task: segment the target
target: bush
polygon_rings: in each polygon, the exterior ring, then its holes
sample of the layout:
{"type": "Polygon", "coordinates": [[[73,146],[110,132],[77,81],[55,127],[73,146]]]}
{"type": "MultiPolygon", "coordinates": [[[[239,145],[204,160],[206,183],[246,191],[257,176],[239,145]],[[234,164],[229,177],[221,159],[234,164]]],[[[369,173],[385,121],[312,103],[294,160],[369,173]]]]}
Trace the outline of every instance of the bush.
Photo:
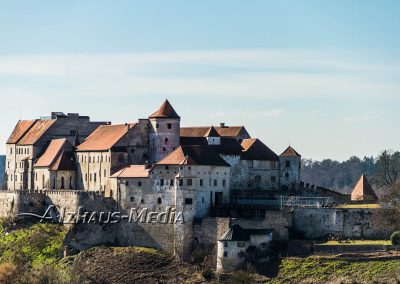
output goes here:
{"type": "Polygon", "coordinates": [[[0,283],[4,283],[6,284],[11,283],[9,284],[14,283],[14,281],[17,275],[17,270],[15,265],[11,263],[4,263],[0,265],[0,283]]]}
{"type": "Polygon", "coordinates": [[[400,231],[395,231],[395,233],[394,231],[390,237],[390,239],[393,245],[400,245],[400,231]]]}
{"type": "Polygon", "coordinates": [[[205,280],[210,281],[212,278],[213,280],[214,274],[211,270],[207,269],[208,270],[204,270],[202,273],[202,277],[203,276],[205,280]]]}

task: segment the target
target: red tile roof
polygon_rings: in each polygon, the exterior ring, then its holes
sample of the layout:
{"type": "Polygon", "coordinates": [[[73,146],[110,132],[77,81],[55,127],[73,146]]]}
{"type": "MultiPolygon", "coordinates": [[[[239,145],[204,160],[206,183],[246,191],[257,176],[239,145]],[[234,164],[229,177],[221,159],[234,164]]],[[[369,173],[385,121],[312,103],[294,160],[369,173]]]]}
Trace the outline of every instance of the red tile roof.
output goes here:
{"type": "MultiPolygon", "coordinates": [[[[205,127],[181,127],[180,132],[180,136],[183,137],[207,137],[207,134],[210,129],[210,125],[205,127]]],[[[247,133],[246,129],[242,126],[224,126],[226,127],[213,126],[219,135],[219,136],[224,137],[238,137],[240,134],[243,129],[246,133],[247,133]]]]}
{"type": "Polygon", "coordinates": [[[52,164],[59,155],[61,152],[66,142],[65,138],[61,139],[57,139],[51,140],[50,144],[49,144],[44,152],[35,163],[35,167],[48,167],[52,165],[52,164]]]}
{"type": "Polygon", "coordinates": [[[231,166],[223,160],[215,151],[213,151],[211,147],[207,146],[200,146],[198,145],[194,146],[190,146],[181,146],[179,147],[156,164],[167,165],[178,165],[182,164],[193,165],[203,165],[226,166],[231,166]]]}
{"type": "Polygon", "coordinates": [[[354,201],[376,201],[379,199],[378,198],[373,189],[364,175],[362,175],[353,190],[351,194],[351,200],[354,201]]]}
{"type": "Polygon", "coordinates": [[[149,170],[151,169],[146,169],[145,165],[131,165],[129,166],[124,168],[113,174],[111,177],[116,178],[116,177],[123,178],[145,178],[149,177],[149,170]]]}
{"type": "Polygon", "coordinates": [[[243,150],[241,158],[243,160],[261,160],[274,161],[278,161],[279,159],[278,155],[275,153],[262,142],[259,139],[255,138],[252,138],[248,139],[244,139],[241,144],[244,150],[243,150]]]}
{"type": "Polygon", "coordinates": [[[19,120],[14,129],[12,133],[8,139],[6,143],[9,144],[14,144],[18,142],[23,136],[32,126],[37,120],[19,120]]]}
{"type": "Polygon", "coordinates": [[[165,100],[165,101],[157,111],[152,114],[149,118],[180,118],[168,100],[165,100]]]}
{"type": "Polygon", "coordinates": [[[34,145],[46,132],[55,122],[56,120],[51,119],[53,120],[36,120],[34,124],[31,126],[17,143],[19,145],[34,145]]]}
{"type": "Polygon", "coordinates": [[[86,138],[84,142],[77,147],[77,151],[105,151],[110,149],[127,133],[129,129],[135,126],[135,124],[120,124],[118,125],[101,125],[91,134],[86,138]]]}
{"type": "Polygon", "coordinates": [[[61,153],[57,158],[50,168],[50,170],[65,171],[74,171],[76,168],[76,166],[74,154],[73,152],[61,152],[61,153]]]}
{"type": "Polygon", "coordinates": [[[301,157],[301,155],[290,146],[279,156],[286,157],[301,157]]]}

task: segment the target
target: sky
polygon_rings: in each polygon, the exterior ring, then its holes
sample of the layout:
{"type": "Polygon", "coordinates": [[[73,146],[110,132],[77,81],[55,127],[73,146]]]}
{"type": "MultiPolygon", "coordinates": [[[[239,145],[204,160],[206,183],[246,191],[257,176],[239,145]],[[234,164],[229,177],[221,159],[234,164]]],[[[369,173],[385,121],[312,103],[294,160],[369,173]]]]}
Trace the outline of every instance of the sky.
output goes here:
{"type": "Polygon", "coordinates": [[[19,119],[32,119],[48,115],[53,111],[72,112],[90,116],[92,120],[110,121],[114,123],[129,122],[150,116],[167,97],[180,116],[182,126],[204,126],[224,122],[228,125],[245,125],[251,136],[259,138],[279,155],[290,143],[304,158],[345,160],[354,155],[361,157],[376,155],[385,149],[400,150],[400,113],[400,1],[339,0],[331,1],[312,0],[240,1],[234,0],[170,1],[89,1],[28,1],[0,1],[0,154],[5,152],[5,142],[19,119]]]}

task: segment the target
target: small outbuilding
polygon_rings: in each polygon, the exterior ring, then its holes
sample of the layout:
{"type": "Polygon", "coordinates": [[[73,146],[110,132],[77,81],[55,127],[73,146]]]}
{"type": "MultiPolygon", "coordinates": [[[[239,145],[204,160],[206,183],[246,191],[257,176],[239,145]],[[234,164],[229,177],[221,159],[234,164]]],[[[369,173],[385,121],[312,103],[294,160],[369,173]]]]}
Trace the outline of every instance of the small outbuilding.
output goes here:
{"type": "Polygon", "coordinates": [[[223,235],[218,241],[217,266],[217,272],[228,272],[234,270],[242,264],[248,256],[254,255],[256,249],[267,246],[269,242],[273,239],[273,229],[244,229],[239,224],[235,224],[227,231],[223,235]]]}

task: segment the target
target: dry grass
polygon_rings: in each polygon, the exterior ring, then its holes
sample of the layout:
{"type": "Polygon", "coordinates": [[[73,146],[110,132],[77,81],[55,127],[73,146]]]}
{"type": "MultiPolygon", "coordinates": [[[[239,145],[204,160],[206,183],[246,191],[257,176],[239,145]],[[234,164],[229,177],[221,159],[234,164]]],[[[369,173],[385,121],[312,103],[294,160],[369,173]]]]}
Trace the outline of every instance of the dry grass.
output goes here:
{"type": "Polygon", "coordinates": [[[317,245],[392,245],[391,241],[389,240],[356,240],[349,242],[343,241],[340,243],[337,241],[330,241],[323,243],[317,245]]]}
{"type": "Polygon", "coordinates": [[[343,208],[350,209],[355,208],[355,209],[359,208],[364,209],[377,209],[382,208],[381,204],[345,204],[337,207],[338,208],[343,208]]]}

